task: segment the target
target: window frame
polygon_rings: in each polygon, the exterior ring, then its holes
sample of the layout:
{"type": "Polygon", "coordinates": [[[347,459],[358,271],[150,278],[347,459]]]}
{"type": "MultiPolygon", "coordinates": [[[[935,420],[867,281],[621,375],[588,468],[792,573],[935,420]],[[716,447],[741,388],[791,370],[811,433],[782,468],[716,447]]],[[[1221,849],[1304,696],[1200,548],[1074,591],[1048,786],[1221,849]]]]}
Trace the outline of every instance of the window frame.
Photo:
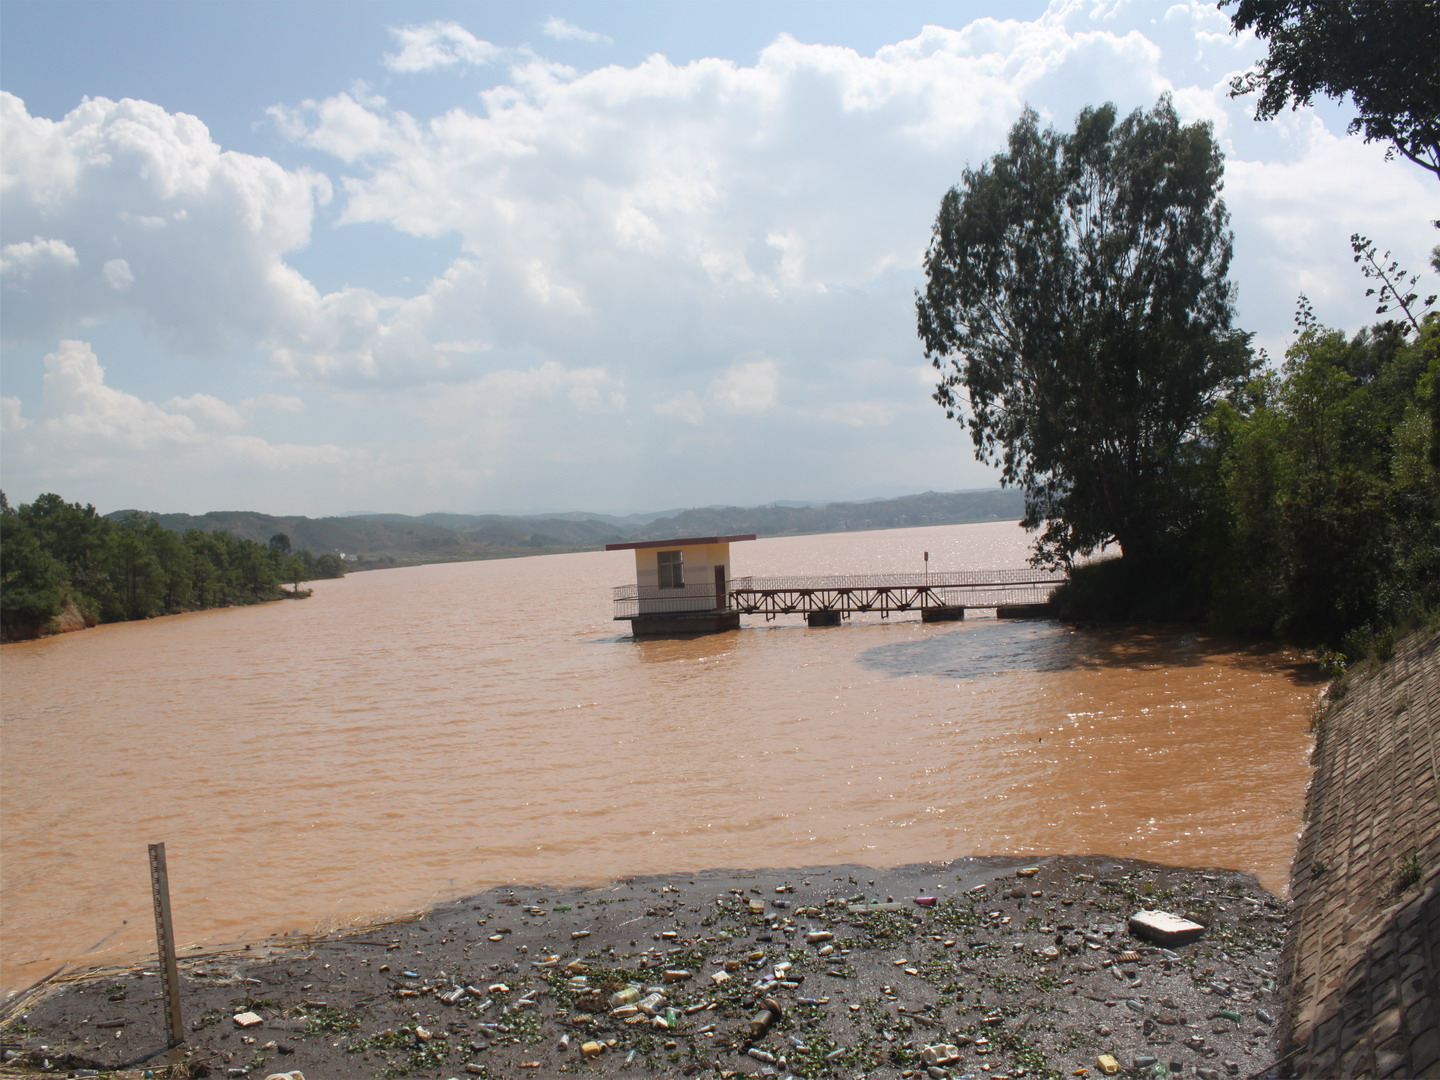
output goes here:
{"type": "Polygon", "coordinates": [[[662,589],[676,589],[685,587],[683,550],[677,549],[657,551],[657,586],[662,589]]]}

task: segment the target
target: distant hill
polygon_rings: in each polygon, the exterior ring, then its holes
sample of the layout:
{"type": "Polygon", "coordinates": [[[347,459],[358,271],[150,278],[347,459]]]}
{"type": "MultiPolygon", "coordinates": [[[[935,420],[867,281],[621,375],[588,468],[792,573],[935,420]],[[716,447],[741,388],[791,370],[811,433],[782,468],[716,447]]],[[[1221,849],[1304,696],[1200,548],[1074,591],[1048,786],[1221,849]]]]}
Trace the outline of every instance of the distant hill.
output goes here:
{"type": "Polygon", "coordinates": [[[536,517],[434,513],[418,516],[379,513],[317,518],[269,515],[247,511],[218,511],[197,515],[122,510],[105,516],[116,520],[137,512],[173,531],[224,531],[265,545],[276,533],[286,533],[295,549],[345,556],[361,568],[494,558],[595,549],[610,543],[677,537],[754,533],[762,537],[1020,519],[1023,514],[1022,494],[1014,490],[988,489],[946,493],[929,492],[896,498],[821,505],[781,502],[759,507],[706,507],[624,516],[570,512],[536,517]]]}

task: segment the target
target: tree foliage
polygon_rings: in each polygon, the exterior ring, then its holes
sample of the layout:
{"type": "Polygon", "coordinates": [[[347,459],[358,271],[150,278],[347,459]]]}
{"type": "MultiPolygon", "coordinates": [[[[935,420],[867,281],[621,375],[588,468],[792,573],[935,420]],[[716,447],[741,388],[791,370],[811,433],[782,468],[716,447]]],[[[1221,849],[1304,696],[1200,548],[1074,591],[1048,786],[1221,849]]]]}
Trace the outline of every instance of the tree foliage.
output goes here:
{"type": "Polygon", "coordinates": [[[6,621],[37,625],[49,620],[62,609],[66,598],[66,570],[44,546],[26,521],[13,512],[0,492],[0,551],[0,607],[6,621]]]}
{"type": "Polygon", "coordinates": [[[1232,329],[1231,232],[1221,196],[1223,159],[1207,124],[1181,125],[1169,96],[1120,120],[1113,105],[1083,110],[1072,134],[1041,127],[1038,116],[1028,109],[1010,131],[1008,148],[977,169],[968,169],[942,201],[925,262],[927,287],[917,299],[919,335],[940,378],[933,398],[970,432],[977,459],[1001,466],[1002,482],[1025,490],[1027,528],[1044,527],[1035,557],[1053,564],[1116,542],[1131,563],[1159,564],[1185,543],[1201,508],[1199,439],[1204,421],[1221,395],[1239,386],[1253,369],[1248,336],[1232,329]]]}
{"type": "Polygon", "coordinates": [[[1434,406],[1440,375],[1440,316],[1430,315],[1415,332],[1405,322],[1386,322],[1351,338],[1307,320],[1279,371],[1266,374],[1215,413],[1216,506],[1220,543],[1210,554],[1215,618],[1225,628],[1356,650],[1359,644],[1409,620],[1424,619],[1440,602],[1440,470],[1436,470],[1434,406]]]}
{"type": "MultiPolygon", "coordinates": [[[[1367,279],[1376,283],[1366,289],[1366,298],[1377,298],[1376,315],[1386,315],[1395,307],[1416,333],[1421,332],[1421,322],[1435,304],[1438,295],[1433,293],[1423,298],[1415,288],[1420,279],[1419,273],[1411,274],[1401,268],[1388,250],[1382,256],[1377,256],[1375,242],[1357,233],[1350,238],[1354,261],[1367,279]]],[[[1440,262],[1440,246],[1432,253],[1432,263],[1440,262]]]]}
{"type": "Polygon", "coordinates": [[[89,623],[140,619],[173,612],[262,601],[285,595],[280,585],[343,575],[343,565],[336,556],[291,551],[279,545],[262,545],[227,534],[189,530],[182,536],[137,513],[117,523],[98,515],[93,506],[67,503],[56,494],[43,494],[30,504],[12,508],[0,493],[0,626],[6,639],[42,632],[71,603],[89,623]]]}
{"type": "Polygon", "coordinates": [[[1251,29],[1268,43],[1268,54],[1258,68],[1232,81],[1232,96],[1257,92],[1256,119],[1271,119],[1285,109],[1311,104],[1317,93],[1339,99],[1351,97],[1360,115],[1350,123],[1350,132],[1363,132],[1366,140],[1387,142],[1401,154],[1440,178],[1440,0],[1224,0],[1223,6],[1236,6],[1230,21],[1235,32],[1251,29]]]}

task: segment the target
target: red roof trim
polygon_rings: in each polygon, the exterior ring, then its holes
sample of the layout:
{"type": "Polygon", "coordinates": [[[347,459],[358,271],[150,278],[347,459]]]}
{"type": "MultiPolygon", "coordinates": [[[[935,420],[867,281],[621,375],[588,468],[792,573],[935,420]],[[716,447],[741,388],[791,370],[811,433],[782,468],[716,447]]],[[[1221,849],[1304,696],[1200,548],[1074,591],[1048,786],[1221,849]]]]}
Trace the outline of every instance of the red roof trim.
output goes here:
{"type": "Polygon", "coordinates": [[[674,539],[609,544],[605,546],[606,551],[683,547],[756,540],[756,534],[674,539]]]}

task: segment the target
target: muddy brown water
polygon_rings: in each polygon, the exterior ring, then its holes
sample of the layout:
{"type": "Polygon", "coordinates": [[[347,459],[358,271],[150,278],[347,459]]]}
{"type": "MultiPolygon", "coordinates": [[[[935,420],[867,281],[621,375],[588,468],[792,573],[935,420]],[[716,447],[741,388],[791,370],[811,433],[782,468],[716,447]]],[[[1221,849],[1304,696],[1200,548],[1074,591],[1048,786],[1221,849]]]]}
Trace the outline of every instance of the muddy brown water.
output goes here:
{"type": "MultiPolygon", "coordinates": [[[[892,866],[970,854],[1105,853],[1183,865],[1239,867],[1282,891],[1300,822],[1317,673],[1296,654],[1173,629],[1136,633],[988,619],[926,626],[913,616],[857,619],[839,628],[810,629],[797,617],[692,640],[633,641],[611,617],[610,587],[632,578],[632,558],[623,551],[417,567],[317,583],[311,599],[113,626],[0,649],[0,987],[11,992],[59,968],[132,962],[154,951],[146,844],[165,841],[180,953],[279,934],[362,924],[504,882],[579,884],[674,870],[857,863],[892,866]]],[[[1022,566],[1027,539],[1015,524],[992,524],[764,540],[734,546],[736,574],[880,572],[940,569],[1022,566]]]]}

